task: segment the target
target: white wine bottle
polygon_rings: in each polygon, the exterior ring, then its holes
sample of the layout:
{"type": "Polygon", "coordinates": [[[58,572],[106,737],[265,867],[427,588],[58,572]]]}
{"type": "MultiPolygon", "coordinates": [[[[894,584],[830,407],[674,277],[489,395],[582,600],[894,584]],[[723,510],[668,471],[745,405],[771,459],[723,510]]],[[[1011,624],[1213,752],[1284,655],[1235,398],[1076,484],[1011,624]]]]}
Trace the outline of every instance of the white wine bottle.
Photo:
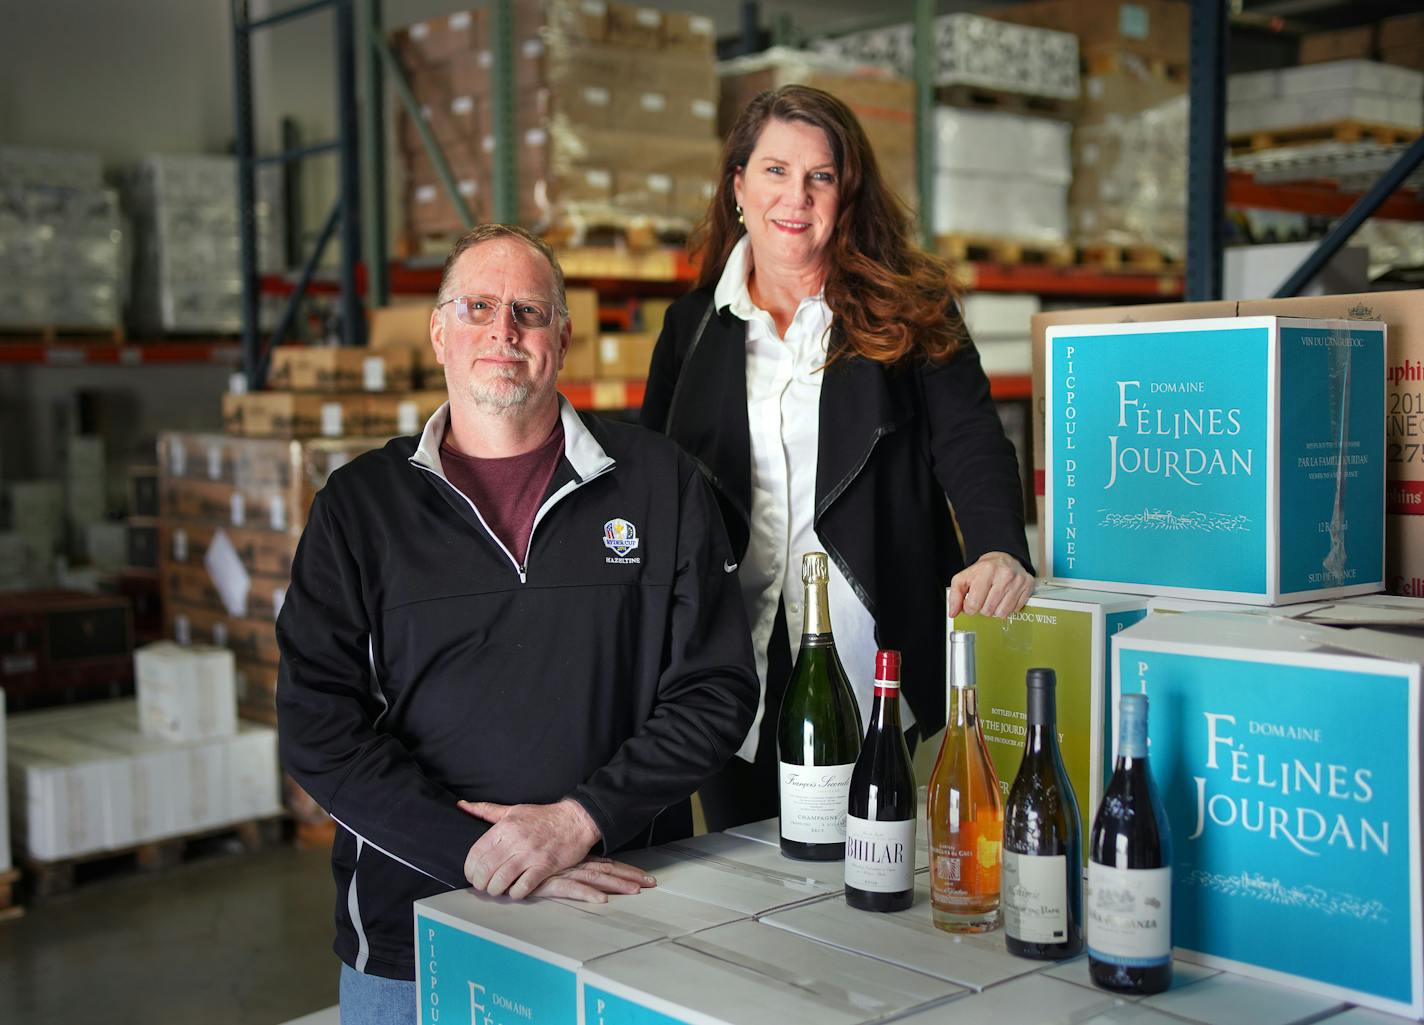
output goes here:
{"type": "Polygon", "coordinates": [[[830,621],[828,595],[829,574],[827,556],[819,551],[803,555],[804,625],[800,650],[780,710],[777,733],[779,766],[780,846],[786,856],[804,860],[839,860],[844,857],[850,780],[861,748],[862,727],[859,710],[835,648],[830,621]]]}

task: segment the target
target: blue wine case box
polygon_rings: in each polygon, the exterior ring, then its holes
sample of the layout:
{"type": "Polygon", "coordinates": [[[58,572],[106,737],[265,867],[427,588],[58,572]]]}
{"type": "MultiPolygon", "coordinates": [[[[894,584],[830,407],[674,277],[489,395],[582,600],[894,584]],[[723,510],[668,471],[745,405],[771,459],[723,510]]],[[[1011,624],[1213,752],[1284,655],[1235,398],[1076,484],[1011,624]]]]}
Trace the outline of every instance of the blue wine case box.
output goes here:
{"type": "Polygon", "coordinates": [[[1271,606],[1382,590],[1384,581],[1385,391],[1386,329],[1382,323],[1259,316],[1154,323],[1056,326],[1047,332],[1045,403],[1045,576],[1077,586],[1271,606]]]}
{"type": "Polygon", "coordinates": [[[1420,696],[1424,641],[1417,635],[1333,628],[1251,614],[1186,612],[1152,615],[1113,638],[1114,738],[1122,693],[1148,694],[1150,766],[1169,819],[1174,849],[1172,907],[1174,949],[1185,960],[1297,986],[1388,1012],[1424,1018],[1424,910],[1421,906],[1420,785],[1420,696]]]}

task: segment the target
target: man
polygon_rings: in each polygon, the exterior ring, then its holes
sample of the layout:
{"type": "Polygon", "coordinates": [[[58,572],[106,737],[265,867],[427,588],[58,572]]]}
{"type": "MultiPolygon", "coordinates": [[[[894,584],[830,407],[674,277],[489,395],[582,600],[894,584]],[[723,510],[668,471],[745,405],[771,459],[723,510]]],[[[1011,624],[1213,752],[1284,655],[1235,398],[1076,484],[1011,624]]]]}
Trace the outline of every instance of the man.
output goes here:
{"type": "Polygon", "coordinates": [[[449,257],[430,322],[430,339],[445,373],[450,397],[417,437],[399,438],[337,470],[313,504],[276,631],[283,656],[277,697],[282,759],[287,770],[340,825],[333,850],[344,1020],[389,1020],[387,1006],[415,1021],[412,901],[465,884],[492,894],[560,896],[599,901],[653,884],[641,871],[596,855],[690,834],[686,799],[733,754],[750,724],[758,686],[731,554],[713,499],[693,463],[660,435],[575,412],[555,389],[571,335],[561,271],[548,245],[519,228],[485,224],[462,237],[449,257]]]}

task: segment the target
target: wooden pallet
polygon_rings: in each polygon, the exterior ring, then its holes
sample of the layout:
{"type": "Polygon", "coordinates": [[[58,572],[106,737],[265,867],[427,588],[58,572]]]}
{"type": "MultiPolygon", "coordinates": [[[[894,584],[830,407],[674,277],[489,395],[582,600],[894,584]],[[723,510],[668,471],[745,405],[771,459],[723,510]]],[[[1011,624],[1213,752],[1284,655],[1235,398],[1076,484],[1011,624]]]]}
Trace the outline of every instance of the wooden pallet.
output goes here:
{"type": "Polygon", "coordinates": [[[1411,142],[1421,136],[1421,129],[1350,120],[1331,123],[1295,126],[1234,135],[1227,138],[1230,152],[1252,152],[1313,143],[1330,142],[1354,143],[1367,141],[1390,145],[1411,142]]]}
{"type": "Polygon", "coordinates": [[[33,344],[37,340],[47,345],[62,344],[123,344],[126,340],[126,333],[122,327],[103,328],[87,327],[71,327],[55,325],[37,325],[33,326],[10,326],[0,327],[0,342],[12,342],[33,344]]]}
{"type": "Polygon", "coordinates": [[[1119,271],[1137,273],[1166,273],[1180,270],[1181,262],[1157,247],[1140,244],[1086,243],[1076,247],[1076,264],[1106,271],[1119,271]]]}
{"type": "Polygon", "coordinates": [[[1034,96],[1021,93],[964,84],[937,86],[936,97],[938,103],[961,108],[1009,113],[1026,114],[1065,119],[1071,116],[1074,101],[1049,97],[1034,96]]]}
{"type": "Polygon", "coordinates": [[[118,849],[94,852],[70,858],[47,861],[27,858],[22,859],[31,899],[42,900],[71,891],[89,878],[134,873],[151,873],[170,869],[198,855],[206,841],[236,839],[245,851],[251,852],[273,845],[280,839],[284,817],[278,816],[240,822],[226,826],[118,849]]]}
{"type": "Polygon", "coordinates": [[[989,262],[1012,265],[1024,265],[1070,266],[1074,261],[1074,247],[1066,243],[1045,243],[989,236],[957,233],[939,236],[936,241],[936,251],[954,263],[989,262]]]}
{"type": "Polygon", "coordinates": [[[21,872],[15,868],[10,868],[0,873],[0,922],[11,920],[23,916],[24,908],[17,902],[16,884],[21,880],[21,872]]]}

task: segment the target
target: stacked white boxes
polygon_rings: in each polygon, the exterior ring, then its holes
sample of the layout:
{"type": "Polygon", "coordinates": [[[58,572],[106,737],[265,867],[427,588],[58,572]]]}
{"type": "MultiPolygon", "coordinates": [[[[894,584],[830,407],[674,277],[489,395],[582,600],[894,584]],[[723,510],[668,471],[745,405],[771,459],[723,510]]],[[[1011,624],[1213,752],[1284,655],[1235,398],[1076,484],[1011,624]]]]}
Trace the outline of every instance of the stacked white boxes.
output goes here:
{"type": "MultiPolygon", "coordinates": [[[[974,14],[960,13],[939,16],[934,23],[936,86],[962,85],[1060,99],[1075,99],[1080,92],[1078,38],[1071,33],[1011,24],[974,14]]],[[[908,78],[914,74],[914,27],[908,24],[856,33],[818,42],[816,48],[862,62],[887,65],[908,78]]]]}
{"type": "Polygon", "coordinates": [[[940,107],[935,110],[935,233],[998,236],[1044,243],[1062,243],[1068,238],[1067,195],[1072,176],[1070,140],[1071,126],[1066,122],[1016,114],[940,107]]]}
{"type": "Polygon", "coordinates": [[[1232,134],[1246,134],[1305,125],[1318,125],[1354,121],[1405,128],[1424,128],[1424,72],[1405,67],[1366,60],[1350,59],[1283,69],[1232,75],[1228,81],[1227,131],[1232,134]]]}
{"type": "Polygon", "coordinates": [[[83,856],[272,816],[281,813],[275,730],[243,722],[235,734],[182,743],[142,735],[135,701],[114,701],[27,714],[11,721],[7,756],[8,786],[16,847],[35,861],[52,861],[83,856]]]}
{"type": "Polygon", "coordinates": [[[113,329],[119,327],[122,295],[124,238],[116,192],[103,186],[96,154],[0,146],[0,324],[8,328],[61,329],[113,329]]]}
{"type": "MultiPolygon", "coordinates": [[[[131,319],[138,330],[154,332],[237,332],[241,326],[240,250],[236,160],[230,157],[202,155],[151,155],[125,176],[125,207],[134,225],[135,243],[131,319]]],[[[256,218],[259,271],[274,272],[283,269],[280,178],[269,172],[257,174],[256,218]]]]}
{"type": "Polygon", "coordinates": [[[39,587],[48,585],[53,579],[55,557],[63,546],[64,494],[61,482],[54,480],[11,481],[6,487],[9,521],[13,539],[4,543],[6,550],[23,549],[24,562],[10,565],[7,570],[16,574],[12,582],[21,587],[39,587]]]}
{"type": "Polygon", "coordinates": [[[143,735],[174,741],[194,741],[232,736],[235,732],[237,703],[234,654],[228,649],[199,644],[186,646],[160,640],[135,651],[135,672],[139,725],[143,735]]]}
{"type": "Polygon", "coordinates": [[[65,441],[64,465],[65,525],[68,531],[69,550],[87,560],[91,555],[88,544],[91,527],[103,523],[107,510],[106,456],[103,438],[97,435],[71,436],[65,441]]]}

